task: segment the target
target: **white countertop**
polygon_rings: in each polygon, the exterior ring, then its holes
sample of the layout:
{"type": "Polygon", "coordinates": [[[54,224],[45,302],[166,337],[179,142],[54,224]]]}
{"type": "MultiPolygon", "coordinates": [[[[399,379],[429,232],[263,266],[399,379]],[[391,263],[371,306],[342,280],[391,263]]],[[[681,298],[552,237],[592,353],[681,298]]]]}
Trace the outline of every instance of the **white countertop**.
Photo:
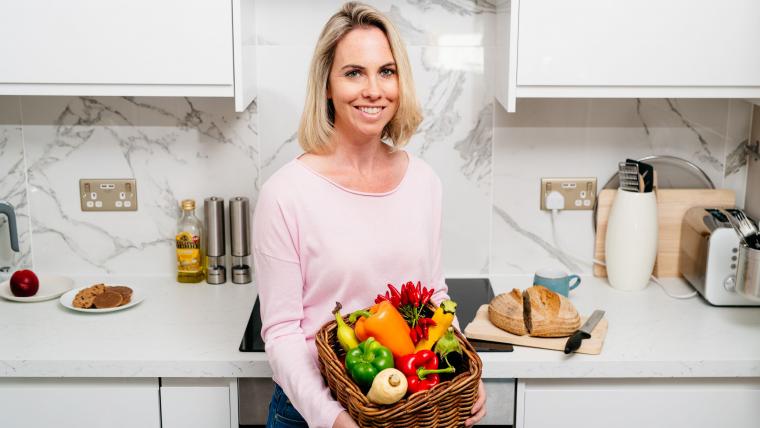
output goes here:
{"type": "MultiPolygon", "coordinates": [[[[107,278],[109,284],[123,284],[140,288],[147,296],[142,303],[126,310],[103,314],[84,314],[66,309],[55,300],[36,303],[17,303],[0,299],[0,377],[269,377],[271,372],[264,353],[241,353],[238,348],[256,297],[256,286],[228,284],[219,286],[178,284],[170,277],[107,278]]],[[[603,278],[584,277],[582,285],[571,293],[571,299],[583,316],[597,308],[605,310],[609,329],[601,355],[565,355],[561,352],[520,347],[509,353],[481,353],[485,378],[736,377],[760,377],[760,308],[714,308],[699,297],[687,300],[672,300],[654,283],[641,292],[622,292],[611,288],[603,278]]],[[[495,293],[530,286],[529,276],[492,277],[495,293]]],[[[666,282],[678,294],[688,290],[679,279],[666,282]]],[[[75,278],[78,287],[100,282],[104,278],[75,278]]]]}
{"type": "MultiPolygon", "coordinates": [[[[581,285],[569,295],[581,315],[590,315],[595,308],[605,310],[609,329],[600,355],[566,354],[562,352],[522,347],[515,347],[514,352],[504,354],[480,353],[484,366],[484,377],[559,378],[700,377],[760,377],[760,307],[713,307],[699,296],[684,301],[668,297],[660,286],[652,283],[642,291],[632,292],[619,291],[609,286],[605,278],[583,276],[581,285]]],[[[513,288],[525,288],[531,285],[531,277],[493,277],[492,282],[495,294],[509,291],[513,288]]],[[[660,279],[673,295],[684,295],[694,290],[681,278],[660,279]]]]}
{"type": "Polygon", "coordinates": [[[132,277],[88,278],[75,278],[76,288],[104,281],[111,285],[121,284],[140,289],[147,296],[143,302],[133,307],[112,313],[90,314],[73,311],[62,306],[57,299],[38,303],[18,303],[0,299],[0,377],[245,377],[270,372],[264,353],[241,353],[238,349],[256,298],[256,287],[250,284],[239,285],[228,282],[222,285],[194,284],[179,284],[171,277],[132,277]]]}

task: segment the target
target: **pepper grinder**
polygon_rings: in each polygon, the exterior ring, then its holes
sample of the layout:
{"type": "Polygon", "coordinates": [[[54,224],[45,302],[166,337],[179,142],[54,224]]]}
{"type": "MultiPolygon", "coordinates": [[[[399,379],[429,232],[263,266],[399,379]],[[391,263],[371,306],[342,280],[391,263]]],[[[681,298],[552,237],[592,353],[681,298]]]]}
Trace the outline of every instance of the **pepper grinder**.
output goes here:
{"type": "Polygon", "coordinates": [[[252,278],[250,264],[249,219],[249,199],[245,197],[234,197],[229,201],[230,223],[230,229],[232,260],[232,282],[238,284],[246,284],[251,282],[252,278]]]}
{"type": "Polygon", "coordinates": [[[224,198],[210,197],[204,200],[205,228],[207,233],[206,270],[206,282],[209,284],[221,284],[226,282],[225,249],[224,198]]]}

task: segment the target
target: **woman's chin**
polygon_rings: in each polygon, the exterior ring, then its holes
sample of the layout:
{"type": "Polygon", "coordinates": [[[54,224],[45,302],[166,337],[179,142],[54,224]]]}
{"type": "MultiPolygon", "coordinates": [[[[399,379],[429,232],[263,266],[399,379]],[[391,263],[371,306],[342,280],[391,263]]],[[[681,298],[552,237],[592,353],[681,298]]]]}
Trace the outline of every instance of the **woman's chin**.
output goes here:
{"type": "Polygon", "coordinates": [[[385,127],[385,124],[374,123],[370,125],[364,124],[355,124],[350,131],[353,135],[359,136],[363,138],[380,138],[385,127]]]}

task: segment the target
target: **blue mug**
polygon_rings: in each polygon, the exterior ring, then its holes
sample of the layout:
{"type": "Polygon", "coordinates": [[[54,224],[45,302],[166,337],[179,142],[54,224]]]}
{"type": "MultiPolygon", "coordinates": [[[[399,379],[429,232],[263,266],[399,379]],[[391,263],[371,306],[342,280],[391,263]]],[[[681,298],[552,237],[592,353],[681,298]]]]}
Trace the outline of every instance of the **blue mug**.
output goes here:
{"type": "Polygon", "coordinates": [[[534,276],[533,284],[543,286],[553,291],[566,297],[568,297],[570,291],[578,287],[581,282],[581,278],[577,275],[569,275],[560,269],[550,268],[537,270],[534,276]]]}

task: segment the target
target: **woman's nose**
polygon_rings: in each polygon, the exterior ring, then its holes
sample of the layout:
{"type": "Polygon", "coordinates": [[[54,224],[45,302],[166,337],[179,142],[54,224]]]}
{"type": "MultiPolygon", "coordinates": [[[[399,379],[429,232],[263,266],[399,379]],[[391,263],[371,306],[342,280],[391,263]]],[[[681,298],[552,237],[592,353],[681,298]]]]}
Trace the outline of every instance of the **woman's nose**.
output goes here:
{"type": "Polygon", "coordinates": [[[382,92],[377,78],[373,76],[367,79],[367,83],[364,88],[362,92],[362,96],[366,98],[373,99],[377,99],[382,96],[382,92]]]}

